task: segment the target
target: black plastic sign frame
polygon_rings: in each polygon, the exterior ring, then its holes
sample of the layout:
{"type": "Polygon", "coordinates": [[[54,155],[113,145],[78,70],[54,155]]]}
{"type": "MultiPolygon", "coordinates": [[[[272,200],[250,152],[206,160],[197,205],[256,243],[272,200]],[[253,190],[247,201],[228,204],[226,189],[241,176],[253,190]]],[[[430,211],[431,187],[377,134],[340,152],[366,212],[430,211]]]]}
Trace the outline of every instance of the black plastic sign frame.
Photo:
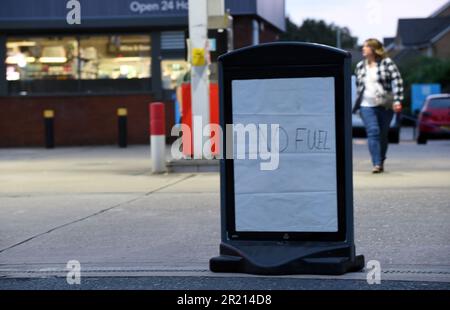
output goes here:
{"type": "MultiPolygon", "coordinates": [[[[220,111],[220,122],[223,129],[229,124],[233,124],[232,82],[236,80],[300,78],[312,78],[316,77],[333,78],[334,84],[335,109],[337,210],[338,232],[308,232],[282,231],[278,232],[250,231],[243,232],[236,230],[235,204],[234,159],[221,159],[221,216],[222,238],[219,257],[211,258],[210,269],[215,272],[239,272],[257,274],[339,274],[362,269],[364,265],[364,256],[355,256],[353,213],[352,153],[351,112],[351,55],[345,51],[322,45],[306,43],[281,43],[264,44],[234,51],[219,57],[220,111]]],[[[226,143],[223,143],[223,154],[227,154],[226,143]]],[[[227,140],[227,132],[224,130],[223,142],[227,140]]]]}

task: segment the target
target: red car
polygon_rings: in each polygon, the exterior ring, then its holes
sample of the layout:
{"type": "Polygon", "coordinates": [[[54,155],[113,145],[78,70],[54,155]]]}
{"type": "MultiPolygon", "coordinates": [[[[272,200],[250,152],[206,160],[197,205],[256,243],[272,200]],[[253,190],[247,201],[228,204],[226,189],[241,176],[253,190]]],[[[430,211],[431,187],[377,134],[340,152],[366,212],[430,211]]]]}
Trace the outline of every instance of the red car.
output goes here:
{"type": "Polygon", "coordinates": [[[439,95],[432,95],[427,98],[423,107],[419,115],[417,127],[417,144],[426,144],[428,139],[450,138],[450,94],[441,94],[439,95]]]}

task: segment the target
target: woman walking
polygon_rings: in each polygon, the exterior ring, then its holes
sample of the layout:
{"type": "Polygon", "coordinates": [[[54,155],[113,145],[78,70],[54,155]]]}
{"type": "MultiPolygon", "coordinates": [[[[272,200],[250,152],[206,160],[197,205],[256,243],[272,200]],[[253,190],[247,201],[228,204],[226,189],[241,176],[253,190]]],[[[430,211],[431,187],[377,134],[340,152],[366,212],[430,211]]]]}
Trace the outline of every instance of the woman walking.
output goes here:
{"type": "Polygon", "coordinates": [[[359,63],[356,68],[357,88],[357,100],[353,112],[360,110],[360,114],[366,129],[368,140],[368,144],[373,166],[372,173],[380,173],[384,172],[384,164],[388,147],[388,137],[389,129],[394,113],[400,113],[402,109],[403,93],[403,83],[400,72],[392,59],[388,58],[381,42],[375,39],[369,39],[364,42],[362,50],[364,60],[359,63]]]}

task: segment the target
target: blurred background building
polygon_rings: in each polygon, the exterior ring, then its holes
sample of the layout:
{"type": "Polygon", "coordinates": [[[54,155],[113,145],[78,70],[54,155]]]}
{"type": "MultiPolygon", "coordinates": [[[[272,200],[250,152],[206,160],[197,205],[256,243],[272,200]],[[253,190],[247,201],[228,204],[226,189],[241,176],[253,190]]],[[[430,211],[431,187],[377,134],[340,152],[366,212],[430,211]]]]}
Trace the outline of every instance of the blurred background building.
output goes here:
{"type": "Polygon", "coordinates": [[[424,18],[402,19],[398,21],[397,33],[396,37],[384,39],[384,43],[391,57],[397,62],[401,63],[409,60],[414,57],[421,56],[434,57],[442,59],[446,59],[450,58],[450,1],[436,11],[431,16],[424,18]]]}
{"type": "MultiPolygon", "coordinates": [[[[55,141],[57,145],[115,144],[117,140],[117,108],[128,109],[128,139],[131,144],[148,143],[149,114],[148,103],[161,100],[166,104],[168,135],[174,121],[174,98],[175,88],[190,70],[187,60],[188,16],[188,0],[81,0],[81,24],[70,25],[66,19],[68,12],[66,0],[2,0],[0,14],[0,72],[4,72],[0,77],[0,147],[33,146],[42,146],[44,142],[44,126],[42,116],[43,110],[50,109],[55,111],[55,141]]],[[[228,29],[220,28],[210,29],[208,33],[211,56],[210,77],[212,81],[217,80],[217,57],[230,49],[278,40],[280,35],[285,29],[285,0],[225,0],[225,7],[232,19],[228,29]]]]}

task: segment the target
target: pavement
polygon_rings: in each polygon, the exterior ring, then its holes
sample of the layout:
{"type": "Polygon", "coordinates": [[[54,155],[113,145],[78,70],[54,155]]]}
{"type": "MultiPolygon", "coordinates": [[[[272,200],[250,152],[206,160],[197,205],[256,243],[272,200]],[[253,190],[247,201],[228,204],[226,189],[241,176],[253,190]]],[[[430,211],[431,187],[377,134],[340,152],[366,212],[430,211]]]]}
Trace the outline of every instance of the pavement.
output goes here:
{"type": "Polygon", "coordinates": [[[208,259],[218,255],[220,239],[219,173],[193,173],[152,175],[149,146],[131,146],[125,149],[110,146],[45,149],[0,149],[0,289],[281,289],[450,289],[450,140],[431,141],[426,145],[416,145],[412,139],[412,130],[404,129],[400,145],[391,145],[385,174],[372,176],[366,139],[355,139],[353,144],[354,156],[354,195],[356,248],[358,254],[364,254],[367,260],[379,260],[382,268],[382,285],[367,285],[365,271],[337,277],[300,275],[295,276],[267,277],[237,274],[213,274],[208,269],[208,259]],[[70,286],[66,281],[66,265],[71,259],[81,262],[82,282],[81,286],[70,286]]]}

